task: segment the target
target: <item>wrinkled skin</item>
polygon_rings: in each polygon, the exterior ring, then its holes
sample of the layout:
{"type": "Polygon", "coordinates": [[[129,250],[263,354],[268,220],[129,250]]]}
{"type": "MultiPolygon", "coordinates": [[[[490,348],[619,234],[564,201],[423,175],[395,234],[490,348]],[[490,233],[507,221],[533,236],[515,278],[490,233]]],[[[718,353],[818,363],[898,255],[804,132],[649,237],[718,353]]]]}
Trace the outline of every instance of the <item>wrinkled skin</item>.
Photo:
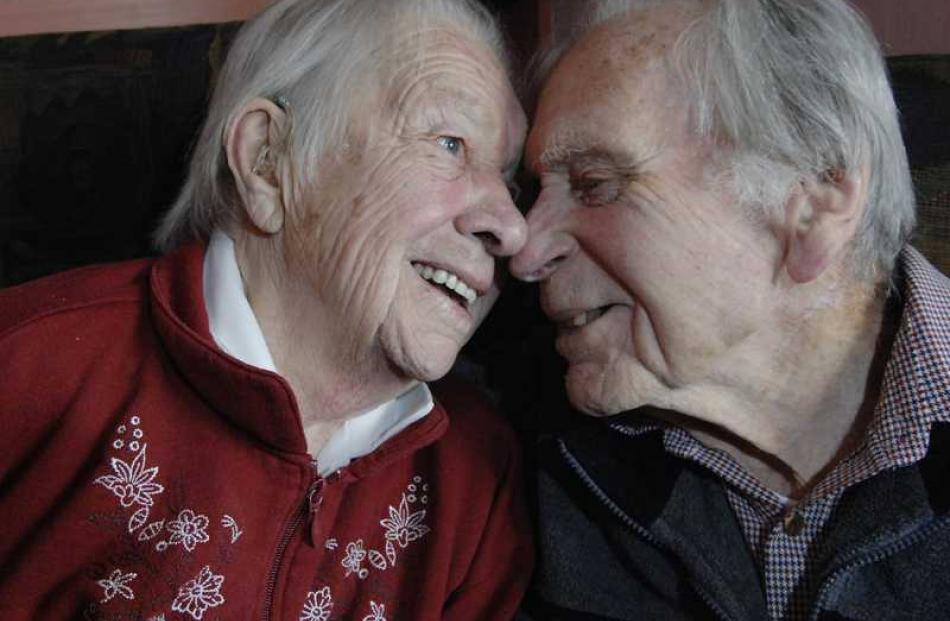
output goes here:
{"type": "Polygon", "coordinates": [[[690,133],[684,97],[669,78],[662,56],[678,31],[670,12],[657,12],[591,33],[559,63],[543,90],[526,150],[526,164],[541,179],[541,193],[529,214],[529,244],[511,263],[514,274],[528,280],[540,280],[543,310],[560,326],[557,347],[569,364],[566,381],[571,402],[589,414],[612,414],[644,405],[671,407],[692,387],[714,380],[718,366],[741,354],[742,346],[769,308],[759,293],[769,291],[781,250],[771,242],[763,224],[745,216],[723,184],[710,182],[716,171],[712,162],[714,146],[690,133]],[[588,312],[607,312],[585,325],[573,327],[588,312]]]}
{"type": "Polygon", "coordinates": [[[890,337],[881,336],[884,296],[878,284],[854,279],[849,253],[867,204],[867,168],[858,167],[817,176],[803,172],[785,188],[783,202],[765,208],[740,204],[726,170],[730,147],[692,132],[685,95],[667,67],[666,53],[700,6],[692,2],[668,2],[635,12],[588,32],[560,61],[543,89],[526,149],[526,164],[541,180],[542,192],[528,215],[529,241],[509,265],[516,277],[541,283],[542,308],[559,326],[557,348],[567,361],[566,388],[573,405],[592,415],[609,415],[644,406],[708,444],[727,451],[764,484],[786,495],[803,495],[838,461],[857,447],[875,406],[890,337]]]}
{"type": "Polygon", "coordinates": [[[284,230],[275,240],[275,252],[282,257],[268,278],[274,291],[251,298],[280,370],[288,375],[300,400],[327,413],[345,414],[390,398],[418,380],[434,380],[444,375],[498,296],[497,260],[519,250],[527,237],[525,223],[512,201],[508,186],[517,165],[526,131],[526,121],[505,74],[490,52],[447,29],[406,34],[399,41],[390,63],[379,76],[358,103],[348,145],[321,163],[316,185],[289,202],[284,230]],[[473,303],[458,303],[445,289],[423,280],[413,267],[417,262],[453,272],[479,293],[473,303]]]}

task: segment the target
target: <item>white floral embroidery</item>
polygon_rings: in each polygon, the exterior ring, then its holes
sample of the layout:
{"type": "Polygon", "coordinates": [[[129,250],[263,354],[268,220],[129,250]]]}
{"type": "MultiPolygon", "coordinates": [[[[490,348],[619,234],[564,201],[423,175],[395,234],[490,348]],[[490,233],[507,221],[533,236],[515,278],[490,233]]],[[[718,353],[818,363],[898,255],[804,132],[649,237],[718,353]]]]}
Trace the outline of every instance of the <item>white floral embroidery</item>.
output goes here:
{"type": "Polygon", "coordinates": [[[368,574],[368,570],[362,567],[362,563],[366,556],[363,540],[360,539],[347,545],[346,552],[346,557],[342,560],[341,564],[346,570],[345,577],[355,573],[363,580],[368,574]]]}
{"type": "Polygon", "coordinates": [[[209,520],[205,515],[195,514],[191,509],[185,509],[179,512],[177,519],[170,522],[166,525],[166,529],[172,533],[168,540],[168,545],[176,545],[180,544],[189,552],[193,551],[197,543],[206,543],[209,539],[207,528],[209,520]]]}
{"type": "Polygon", "coordinates": [[[310,592],[305,603],[304,608],[299,617],[299,621],[327,621],[330,617],[333,605],[332,595],[329,586],[326,586],[317,591],[310,592]]]}
{"type": "MultiPolygon", "coordinates": [[[[384,530],[384,547],[380,549],[366,549],[362,538],[347,544],[345,556],[340,564],[346,569],[345,577],[355,574],[361,579],[366,578],[371,570],[385,571],[397,564],[398,549],[404,549],[412,542],[420,539],[430,532],[430,527],[423,523],[427,513],[426,509],[412,510],[417,502],[425,505],[428,501],[428,496],[419,493],[429,493],[429,485],[423,481],[422,476],[416,475],[406,487],[397,508],[391,505],[388,508],[389,517],[379,521],[384,530]],[[368,561],[365,567],[363,561],[368,561]]],[[[337,546],[337,539],[328,538],[324,545],[327,550],[335,550],[337,546]]]]}
{"type": "Polygon", "coordinates": [[[371,609],[371,614],[365,616],[362,621],[387,621],[385,615],[385,605],[376,603],[375,601],[370,601],[371,609]]]}
{"type": "Polygon", "coordinates": [[[152,495],[161,493],[165,488],[160,484],[153,482],[158,473],[158,467],[145,468],[147,445],[143,445],[131,464],[113,456],[110,461],[114,474],[99,476],[94,483],[102,485],[114,493],[120,500],[122,506],[127,508],[135,504],[146,506],[153,506],[152,495]]]}
{"type": "Polygon", "coordinates": [[[422,524],[426,514],[424,509],[410,513],[406,495],[403,494],[398,510],[391,506],[389,508],[390,517],[379,522],[386,530],[385,537],[387,541],[397,541],[401,548],[405,548],[409,542],[415,541],[430,531],[429,527],[422,524]]]}
{"type": "MultiPolygon", "coordinates": [[[[141,420],[138,416],[132,416],[127,423],[116,426],[112,446],[116,451],[110,459],[111,472],[95,479],[94,484],[102,485],[116,496],[123,508],[128,509],[127,532],[161,553],[173,545],[180,545],[189,552],[195,551],[196,545],[209,542],[209,518],[191,509],[180,510],[174,519],[167,517],[150,522],[150,514],[158,513],[155,496],[164,492],[165,488],[159,481],[159,467],[148,465],[146,435],[139,427],[141,420]],[[167,540],[162,540],[161,533],[168,531],[167,540]],[[125,450],[131,453],[123,459],[125,450]]],[[[199,621],[209,609],[219,607],[225,603],[222,587],[226,576],[214,573],[209,565],[205,565],[196,576],[179,587],[171,606],[172,610],[199,621]]],[[[135,594],[130,584],[138,574],[115,569],[110,576],[96,582],[103,590],[103,604],[115,599],[135,600],[135,594]]],[[[244,534],[232,516],[224,515],[221,521],[223,527],[229,529],[232,545],[244,534]]],[[[156,613],[147,617],[148,621],[165,621],[165,613],[156,613]]]]}
{"type": "Polygon", "coordinates": [[[390,541],[386,541],[385,548],[386,556],[389,562],[390,567],[396,565],[396,552],[394,544],[390,541]]]}
{"type": "Polygon", "coordinates": [[[231,544],[235,543],[243,533],[243,532],[238,526],[235,519],[231,516],[226,514],[222,516],[221,525],[225,528],[231,529],[231,544]]]}
{"type": "Polygon", "coordinates": [[[368,551],[368,558],[371,564],[376,568],[384,572],[388,567],[387,563],[387,559],[377,550],[373,549],[368,551]]]}
{"type": "Polygon", "coordinates": [[[130,534],[135,532],[139,528],[147,521],[149,514],[149,507],[142,507],[135,511],[130,518],[128,524],[128,531],[130,534]]]}
{"type": "Polygon", "coordinates": [[[137,577],[137,573],[131,573],[125,574],[119,569],[115,569],[108,578],[97,581],[98,585],[103,588],[104,592],[101,603],[105,603],[117,596],[130,600],[134,599],[134,592],[126,585],[137,577]]]}
{"type": "Polygon", "coordinates": [[[225,576],[213,574],[210,566],[206,565],[197,577],[180,587],[177,596],[172,605],[172,610],[189,615],[194,619],[200,620],[207,609],[221,605],[226,601],[220,592],[225,576]]]}
{"type": "Polygon", "coordinates": [[[139,533],[138,538],[139,541],[147,541],[153,538],[163,531],[164,525],[164,520],[159,520],[152,523],[143,528],[139,533]]]}

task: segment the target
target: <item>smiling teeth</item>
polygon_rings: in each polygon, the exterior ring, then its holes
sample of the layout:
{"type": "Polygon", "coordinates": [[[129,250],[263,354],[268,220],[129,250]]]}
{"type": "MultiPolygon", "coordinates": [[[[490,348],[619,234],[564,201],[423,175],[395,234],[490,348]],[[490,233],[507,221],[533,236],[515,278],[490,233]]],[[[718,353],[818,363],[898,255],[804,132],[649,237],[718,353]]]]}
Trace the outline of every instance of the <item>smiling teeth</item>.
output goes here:
{"type": "Polygon", "coordinates": [[[598,309],[589,310],[575,315],[563,323],[569,327],[578,328],[592,322],[601,316],[606,313],[606,308],[596,308],[598,309]]]}
{"type": "Polygon", "coordinates": [[[414,263],[413,267],[418,274],[424,279],[443,286],[452,291],[471,303],[478,297],[474,289],[466,284],[463,280],[453,273],[440,269],[436,269],[430,266],[414,263]]]}

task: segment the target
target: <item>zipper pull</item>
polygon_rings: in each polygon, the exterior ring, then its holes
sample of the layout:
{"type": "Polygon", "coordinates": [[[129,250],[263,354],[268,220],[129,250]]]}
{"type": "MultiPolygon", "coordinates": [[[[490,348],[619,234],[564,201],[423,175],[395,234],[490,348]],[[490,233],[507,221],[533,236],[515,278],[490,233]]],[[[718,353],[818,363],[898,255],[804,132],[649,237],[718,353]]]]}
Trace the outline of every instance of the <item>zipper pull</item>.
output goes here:
{"type": "Polygon", "coordinates": [[[310,516],[311,520],[322,505],[325,479],[319,475],[317,460],[313,460],[311,467],[311,483],[307,493],[307,506],[310,516]]]}
{"type": "Polygon", "coordinates": [[[324,495],[325,479],[319,475],[316,461],[312,463],[311,482],[307,492],[304,507],[307,529],[311,545],[316,546],[319,539],[319,534],[317,515],[322,504],[324,495]]]}
{"type": "Polygon", "coordinates": [[[312,482],[307,495],[307,503],[311,519],[313,519],[322,504],[323,499],[324,479],[318,478],[312,482]]]}

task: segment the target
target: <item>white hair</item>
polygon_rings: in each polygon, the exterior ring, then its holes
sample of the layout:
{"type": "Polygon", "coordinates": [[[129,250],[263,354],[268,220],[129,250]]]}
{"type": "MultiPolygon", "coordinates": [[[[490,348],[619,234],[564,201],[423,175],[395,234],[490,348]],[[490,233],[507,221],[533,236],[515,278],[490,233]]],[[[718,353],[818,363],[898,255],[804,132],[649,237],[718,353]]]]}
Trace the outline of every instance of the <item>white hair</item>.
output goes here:
{"type": "Polygon", "coordinates": [[[499,28],[490,13],[475,0],[280,0],[242,26],[232,45],[217,81],[206,119],[198,139],[183,188],[154,235],[155,245],[166,252],[189,238],[206,236],[216,227],[229,228],[239,217],[241,208],[224,150],[225,133],[241,108],[255,97],[267,97],[287,107],[291,114],[290,132],[278,146],[288,158],[294,179],[304,188],[313,183],[321,156],[343,148],[361,86],[383,83],[384,64],[389,58],[382,46],[407,27],[419,30],[432,26],[455,30],[491,51],[505,70],[509,70],[508,57],[499,28]]]}
{"type": "MultiPolygon", "coordinates": [[[[828,173],[869,172],[867,209],[852,248],[853,274],[867,280],[882,280],[890,274],[901,248],[907,243],[915,224],[915,201],[906,153],[900,131],[897,112],[879,45],[862,15],[844,0],[692,0],[700,14],[684,29],[665,60],[687,94],[695,132],[730,146],[726,170],[743,204],[771,211],[782,207],[795,182],[827,178],[828,173]]],[[[556,27],[551,47],[535,62],[541,75],[550,69],[571,43],[597,25],[619,15],[663,3],[655,0],[593,0],[586,15],[568,26],[556,27]]]]}

